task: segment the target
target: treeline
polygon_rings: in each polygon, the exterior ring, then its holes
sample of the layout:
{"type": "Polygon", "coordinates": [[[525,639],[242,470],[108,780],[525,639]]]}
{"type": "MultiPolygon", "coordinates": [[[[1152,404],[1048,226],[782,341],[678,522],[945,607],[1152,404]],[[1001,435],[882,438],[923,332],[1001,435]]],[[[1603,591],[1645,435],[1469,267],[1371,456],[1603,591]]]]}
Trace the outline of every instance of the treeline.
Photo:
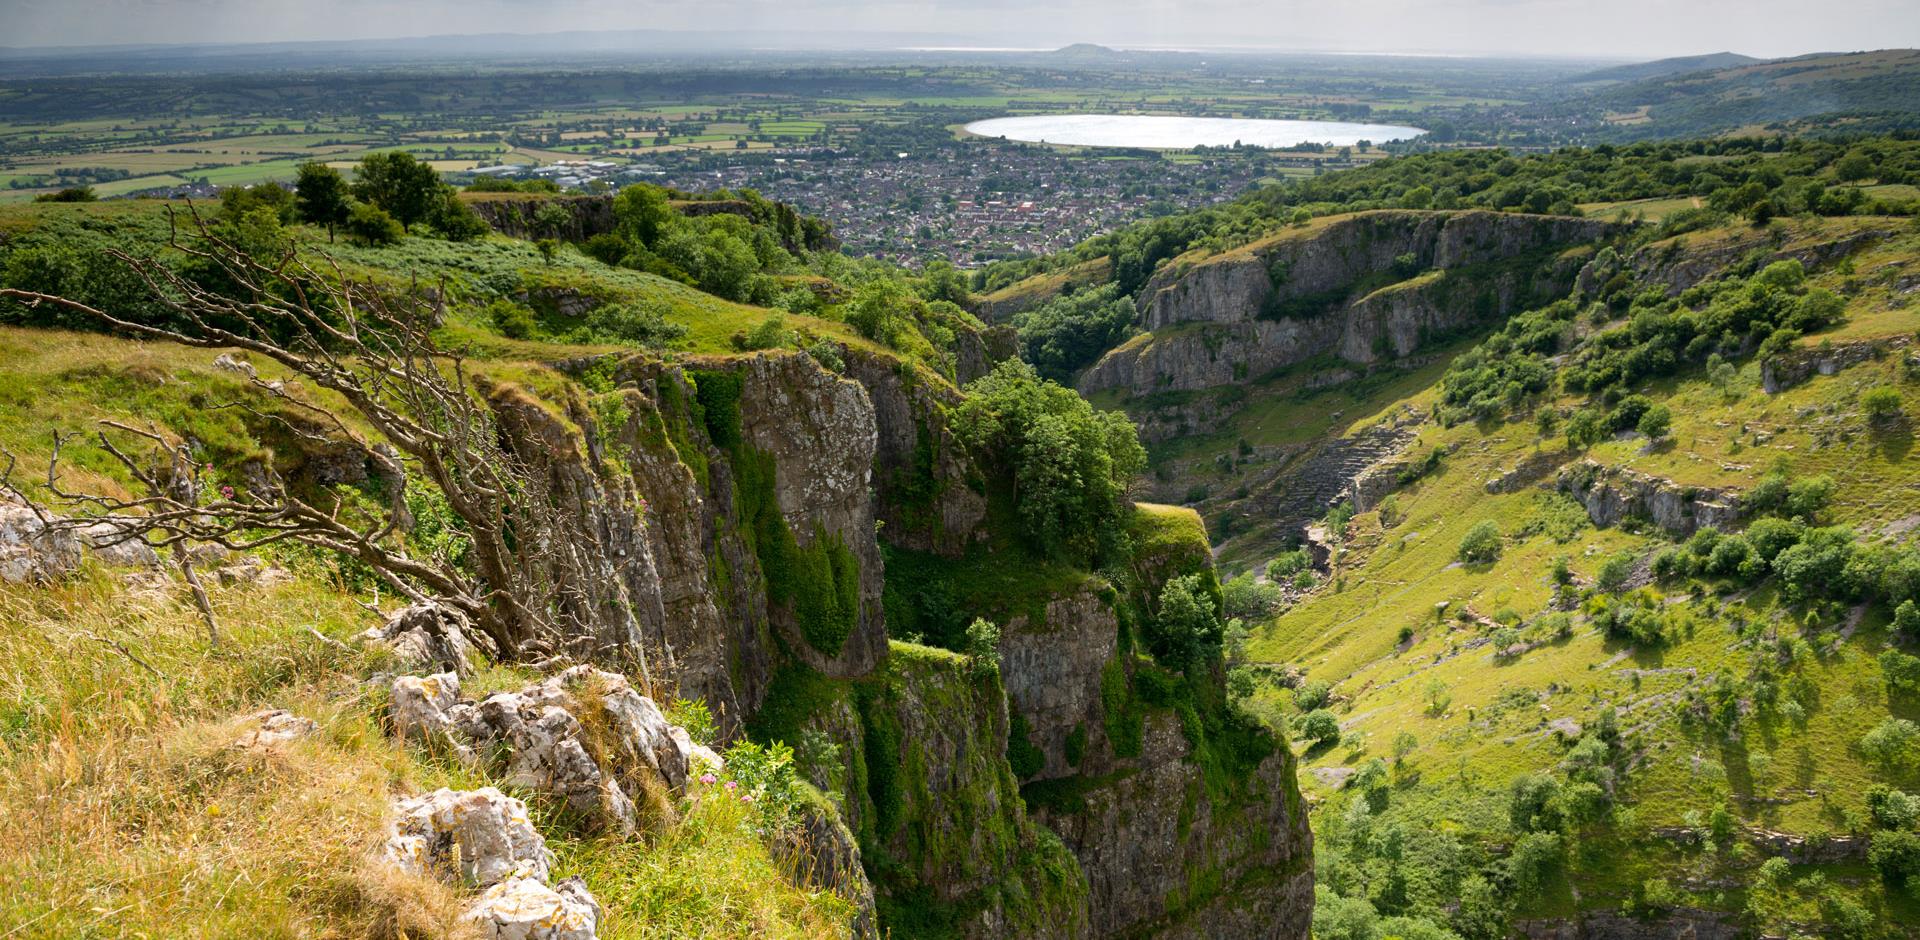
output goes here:
{"type": "Polygon", "coordinates": [[[1130,295],[1146,283],[1159,263],[1194,248],[1227,249],[1296,222],[1303,211],[1310,216],[1376,209],[1490,209],[1531,213],[1579,214],[1579,205],[1689,196],[1701,198],[1706,209],[1760,220],[1804,213],[1831,215],[1920,213],[1920,199],[1871,195],[1865,185],[1920,183],[1920,135],[1903,133],[1891,136],[1829,140],[1764,138],[1605,145],[1522,156],[1495,150],[1460,150],[1408,155],[1337,173],[1264,186],[1231,203],[1144,222],[1089,240],[1060,255],[994,264],[977,275],[975,289],[990,292],[1030,276],[1104,257],[1112,260],[1115,281],[1130,295]]]}

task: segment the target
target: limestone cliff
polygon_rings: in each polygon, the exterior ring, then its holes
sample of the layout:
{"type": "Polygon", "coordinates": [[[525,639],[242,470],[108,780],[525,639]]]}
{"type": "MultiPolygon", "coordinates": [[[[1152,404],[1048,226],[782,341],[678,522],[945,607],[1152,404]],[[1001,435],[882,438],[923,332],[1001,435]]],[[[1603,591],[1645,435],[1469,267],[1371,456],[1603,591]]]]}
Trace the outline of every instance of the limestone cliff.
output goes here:
{"type": "Polygon", "coordinates": [[[1162,267],[1137,298],[1138,322],[1147,332],[1104,356],[1079,381],[1083,392],[1119,389],[1135,394],[1200,389],[1254,378],[1325,356],[1362,364],[1408,356],[1427,341],[1494,319],[1566,291],[1580,268],[1577,259],[1556,259],[1556,248],[1604,237],[1613,226],[1583,219],[1484,212],[1381,211],[1335,217],[1273,235],[1229,252],[1203,258],[1182,257],[1162,267]]]}
{"type": "Polygon", "coordinates": [[[1142,508],[1134,562],[1121,590],[1088,573],[1054,584],[1013,610],[969,609],[1007,624],[997,672],[956,653],[886,640],[882,596],[888,581],[879,539],[962,568],[979,554],[990,516],[985,475],[946,426],[959,393],[937,376],[872,351],[848,350],[845,378],[796,353],[662,361],[641,355],[616,363],[598,394],[569,393],[557,404],[520,400],[511,433],[547,465],[553,488],[598,536],[652,678],[709,701],[726,732],[794,743],[823,801],[811,828],[830,883],[853,898],[875,897],[880,927],[908,936],[925,929],[971,937],[1304,936],[1311,909],[1310,842],[1286,745],[1230,718],[1217,675],[1169,673],[1137,652],[1130,631],[1168,576],[1211,570],[1205,535],[1191,512],[1142,508]],[[872,880],[849,877],[854,861],[872,880]]]}

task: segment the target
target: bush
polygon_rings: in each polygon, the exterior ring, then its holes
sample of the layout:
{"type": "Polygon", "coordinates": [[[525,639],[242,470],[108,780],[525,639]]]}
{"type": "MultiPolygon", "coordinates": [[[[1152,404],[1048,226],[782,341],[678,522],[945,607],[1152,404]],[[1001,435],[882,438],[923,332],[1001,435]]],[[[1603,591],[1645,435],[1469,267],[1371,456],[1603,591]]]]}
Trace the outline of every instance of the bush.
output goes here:
{"type": "Polygon", "coordinates": [[[1252,573],[1247,572],[1227,581],[1222,587],[1223,608],[1226,616],[1238,618],[1257,619],[1268,615],[1278,606],[1281,596],[1281,587],[1270,581],[1264,582],[1256,581],[1252,573]]]}
{"type": "Polygon", "coordinates": [[[1605,593],[1618,594],[1623,590],[1633,574],[1634,558],[1630,553],[1620,552],[1609,556],[1596,575],[1596,587],[1605,593]]]}
{"type": "Polygon", "coordinates": [[[1920,835],[1911,831],[1884,830],[1874,833],[1869,850],[1869,861],[1888,884],[1896,887],[1920,883],[1920,835]]]}
{"type": "Polygon", "coordinates": [[[488,316],[495,329],[508,338],[517,339],[531,339],[539,328],[533,311],[523,306],[504,299],[494,301],[487,309],[488,316]]]}
{"type": "Polygon", "coordinates": [[[405,234],[400,222],[384,210],[369,203],[359,203],[352,208],[343,227],[350,239],[367,246],[384,246],[398,243],[405,234]]]}
{"type": "Polygon", "coordinates": [[[1269,579],[1278,582],[1307,569],[1311,563],[1307,550],[1302,548],[1284,553],[1272,559],[1268,564],[1266,572],[1269,579]]]}
{"type": "Polygon", "coordinates": [[[1293,701],[1295,708],[1303,712],[1310,712],[1323,709],[1330,700],[1331,690],[1328,683],[1316,680],[1302,683],[1294,692],[1293,701]]]}
{"type": "Polygon", "coordinates": [[[1000,666],[998,647],[1001,636],[1000,628],[994,623],[984,618],[975,618],[965,631],[963,652],[967,655],[969,671],[976,679],[983,679],[997,674],[1000,666]]]}
{"type": "Polygon", "coordinates": [[[1458,548],[1458,556],[1460,560],[1472,564],[1487,564],[1499,559],[1502,549],[1502,541],[1498,527],[1491,520],[1483,520],[1473,526],[1462,540],[1458,548]]]}
{"type": "Polygon", "coordinates": [[[1902,412],[1902,400],[1898,390],[1889,387],[1881,386],[1869,390],[1862,394],[1860,401],[1868,416],[1875,421],[1886,421],[1898,417],[1902,412]]]}
{"type": "Polygon", "coordinates": [[[1666,436],[1671,427],[1671,412],[1665,405],[1656,405],[1644,411],[1637,423],[1637,430],[1648,438],[1657,440],[1666,436]]]}
{"type": "Polygon", "coordinates": [[[1169,579],[1163,587],[1157,612],[1149,629],[1148,642],[1155,656],[1167,665],[1188,670],[1219,657],[1223,636],[1223,627],[1204,576],[1198,573],[1169,579]]]}
{"type": "Polygon", "coordinates": [[[1860,750],[1866,757],[1891,773],[1911,772],[1920,760],[1920,726],[1907,719],[1889,718],[1863,736],[1859,743],[1860,750]]]}
{"type": "Polygon", "coordinates": [[[1341,738],[1341,732],[1337,718],[1333,713],[1321,708],[1308,714],[1303,719],[1301,725],[1301,734],[1303,738],[1314,742],[1316,746],[1336,746],[1341,738]]]}

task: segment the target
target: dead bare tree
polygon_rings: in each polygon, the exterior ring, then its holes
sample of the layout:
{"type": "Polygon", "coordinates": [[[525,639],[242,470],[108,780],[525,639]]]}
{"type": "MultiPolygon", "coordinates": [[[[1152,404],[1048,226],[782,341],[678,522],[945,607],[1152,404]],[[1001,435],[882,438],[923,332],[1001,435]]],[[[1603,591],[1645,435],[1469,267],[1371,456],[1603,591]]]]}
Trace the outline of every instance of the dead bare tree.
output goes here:
{"type": "MultiPolygon", "coordinates": [[[[272,260],[253,257],[224,239],[190,209],[188,238],[174,237],[171,247],[227,283],[224,290],[210,290],[160,259],[110,251],[173,318],[170,323],[137,322],[64,297],[0,288],[0,298],[78,311],[124,334],[199,348],[237,350],[263,357],[339,397],[416,472],[440,490],[471,541],[471,568],[409,554],[399,533],[409,525],[402,487],[392,487],[387,511],[357,517],[338,506],[318,507],[288,492],[203,494],[189,449],[160,429],[109,423],[100,431],[100,445],[138,480],[145,494],[129,500],[59,489],[57,448],[48,479],[49,491],[111,521],[117,538],[139,539],[183,553],[190,544],[211,543],[239,552],[289,540],[362,561],[392,587],[415,601],[434,600],[459,610],[477,625],[490,652],[507,657],[566,652],[598,658],[637,657],[642,673],[648,672],[622,578],[608,576],[594,526],[561,508],[547,473],[505,443],[484,382],[471,373],[463,357],[435,345],[435,305],[415,289],[397,292],[349,277],[331,258],[319,270],[291,251],[272,260]],[[114,436],[144,440],[152,452],[141,456],[115,443],[114,436]]],[[[253,386],[290,410],[316,419],[329,431],[378,454],[340,415],[256,375],[253,386]]],[[[195,591],[217,639],[218,631],[202,592],[195,591]]]]}

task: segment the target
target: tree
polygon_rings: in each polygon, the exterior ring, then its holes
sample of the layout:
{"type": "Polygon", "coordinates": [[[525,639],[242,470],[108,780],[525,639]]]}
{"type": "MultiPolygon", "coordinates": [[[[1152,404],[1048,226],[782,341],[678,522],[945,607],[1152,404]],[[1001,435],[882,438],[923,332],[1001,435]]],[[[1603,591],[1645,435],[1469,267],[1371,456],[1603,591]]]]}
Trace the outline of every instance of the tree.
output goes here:
{"type": "Polygon", "coordinates": [[[491,232],[491,227],[449,187],[441,187],[438,200],[429,217],[432,226],[448,241],[463,242],[483,237],[491,232]]]}
{"type": "Polygon", "coordinates": [[[984,618],[975,618],[966,629],[964,636],[964,652],[968,657],[969,670],[977,678],[983,679],[998,673],[1000,662],[998,647],[1001,635],[999,626],[984,618]]]}
{"type": "Polygon", "coordinates": [[[1042,555],[1085,564],[1096,562],[1123,540],[1123,500],[1127,488],[1147,462],[1134,425],[1119,411],[1099,411],[1072,390],[1040,378],[1031,365],[1013,358],[967,386],[968,397],[953,411],[953,427],[960,440],[974,453],[988,457],[1010,480],[1023,537],[1042,555]]]}
{"type": "Polygon", "coordinates": [[[1342,736],[1338,720],[1332,712],[1322,709],[1311,712],[1305,716],[1300,727],[1302,736],[1320,746],[1332,746],[1337,744],[1342,736]]]}
{"type": "Polygon", "coordinates": [[[643,183],[639,183],[623,188],[614,199],[615,230],[635,246],[651,248],[655,246],[669,227],[678,219],[664,191],[659,187],[643,183]]]}
{"type": "Polygon", "coordinates": [[[349,214],[344,227],[351,240],[367,246],[382,246],[397,243],[404,235],[404,227],[383,209],[368,203],[356,203],[349,214]]]}
{"type": "Polygon", "coordinates": [[[1665,405],[1656,405],[1647,409],[1641,416],[1637,424],[1637,431],[1656,442],[1666,436],[1671,427],[1671,412],[1665,405]]]}
{"type": "Polygon", "coordinates": [[[1565,435],[1569,449],[1583,450],[1599,442],[1605,434],[1605,422],[1599,412],[1591,408],[1584,408],[1575,412],[1566,424],[1565,435]]]}
{"type": "Polygon", "coordinates": [[[34,198],[34,202],[53,203],[66,203],[89,202],[97,201],[98,197],[91,186],[81,186],[65,188],[55,192],[38,194],[34,198]]]}
{"type": "Polygon", "coordinates": [[[1461,561],[1471,564],[1486,564],[1499,559],[1502,549],[1502,539],[1497,525],[1489,520],[1483,520],[1473,526],[1463,538],[1458,549],[1458,556],[1461,561]]]}
{"type": "MultiPolygon", "coordinates": [[[[413,601],[452,611],[459,627],[492,655],[561,654],[621,664],[651,681],[648,649],[627,588],[630,572],[591,514],[580,513],[555,491],[565,473],[538,427],[529,436],[509,432],[517,424],[536,420],[489,396],[461,359],[435,345],[433,304],[424,296],[314,270],[294,258],[260,260],[238,253],[199,222],[193,241],[175,240],[172,252],[224,268],[243,289],[240,301],[198,285],[160,258],[107,250],[167,311],[166,326],[157,326],[61,297],[0,287],[0,299],[60,306],[133,336],[207,350],[238,350],[272,361],[302,380],[298,383],[254,382],[255,391],[316,422],[356,452],[375,454],[386,463],[387,505],[365,500],[314,504],[283,487],[243,488],[208,500],[189,469],[185,478],[170,469],[176,441],[158,442],[150,459],[101,434],[101,443],[132,474],[150,473],[165,494],[131,501],[104,494],[76,494],[75,500],[119,525],[118,536],[164,546],[212,544],[238,552],[291,541],[364,563],[390,588],[413,601]],[[394,534],[412,523],[404,479],[415,474],[440,493],[468,542],[458,557],[417,557],[394,534]],[[355,415],[352,423],[300,397],[296,385],[327,390],[355,415]],[[372,428],[380,442],[367,441],[357,427],[372,428]]],[[[631,517],[639,508],[613,504],[608,511],[631,517]]],[[[57,479],[57,451],[47,479],[57,479]]]]}
{"type": "Polygon", "coordinates": [[[1155,655],[1169,665],[1188,670],[1217,658],[1220,654],[1223,632],[1214,599],[1202,574],[1192,574],[1169,579],[1162,590],[1159,607],[1149,639],[1155,655]]]}
{"type": "Polygon", "coordinates": [[[442,203],[443,184],[433,167],[402,150],[367,154],[360,162],[353,191],[360,199],[384,210],[400,223],[403,231],[410,232],[413,224],[427,220],[442,203]]]}
{"type": "Polygon", "coordinates": [[[1859,150],[1855,150],[1840,159],[1834,166],[1835,177],[1842,182],[1859,182],[1873,177],[1876,170],[1875,163],[1871,156],[1859,150]]]}
{"type": "Polygon", "coordinates": [[[297,171],[294,198],[296,214],[303,221],[326,228],[331,242],[334,238],[336,229],[347,222],[352,208],[348,187],[345,179],[337,170],[317,161],[301,163],[297,171]]]}

